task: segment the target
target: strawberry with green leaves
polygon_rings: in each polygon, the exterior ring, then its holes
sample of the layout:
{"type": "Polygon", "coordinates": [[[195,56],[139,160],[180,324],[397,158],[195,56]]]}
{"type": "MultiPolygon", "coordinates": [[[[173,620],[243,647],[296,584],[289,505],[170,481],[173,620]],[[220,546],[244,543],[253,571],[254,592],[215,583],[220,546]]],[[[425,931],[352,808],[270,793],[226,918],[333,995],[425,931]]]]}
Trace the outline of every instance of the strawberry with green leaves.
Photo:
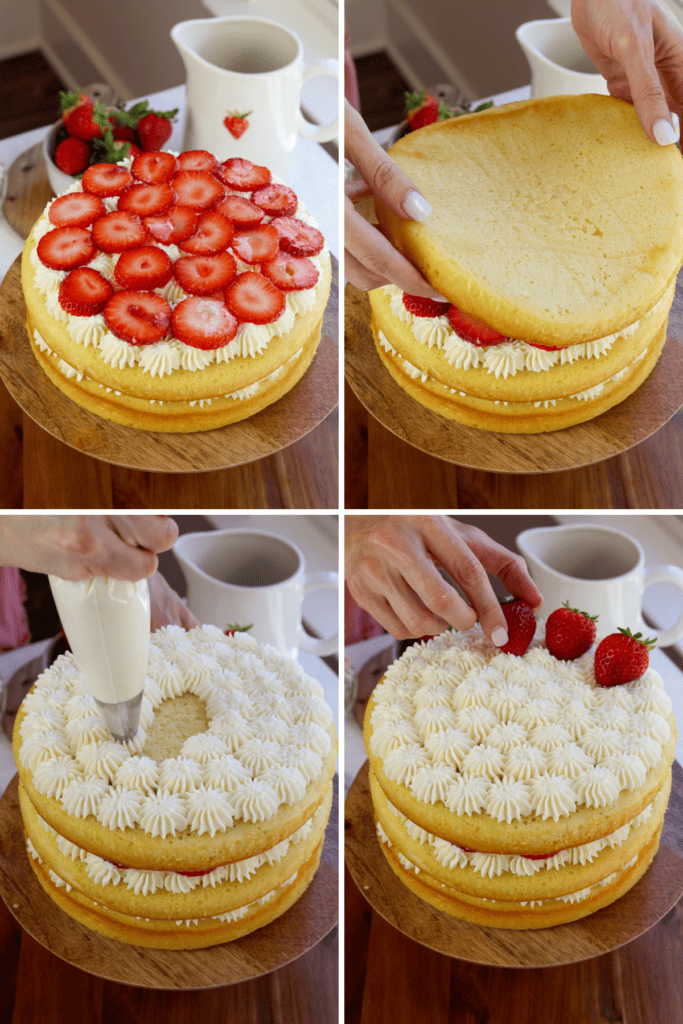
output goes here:
{"type": "Polygon", "coordinates": [[[102,136],[103,132],[99,118],[95,117],[96,112],[104,114],[104,107],[100,104],[95,104],[91,98],[78,89],[72,92],[60,92],[60,101],[63,121],[69,136],[80,139],[87,142],[102,136]]]}
{"type": "Polygon", "coordinates": [[[548,617],[546,623],[546,647],[554,657],[560,660],[574,660],[586,652],[591,646],[595,640],[597,631],[596,624],[598,616],[590,616],[586,613],[570,607],[568,601],[563,603],[562,607],[553,611],[548,617]]]}
{"type": "Polygon", "coordinates": [[[253,628],[253,623],[247,626],[235,624],[236,625],[229,625],[224,631],[226,636],[234,636],[238,632],[245,632],[253,628]]]}
{"type": "Polygon", "coordinates": [[[439,105],[437,100],[423,88],[418,92],[406,92],[405,95],[408,121],[412,130],[416,130],[437,121],[439,114],[439,105]]]}
{"type": "Polygon", "coordinates": [[[596,649],[594,663],[595,678],[598,685],[608,687],[625,684],[641,677],[649,667],[649,652],[655,645],[654,639],[643,638],[641,633],[632,634],[630,630],[620,628],[618,632],[609,635],[603,639],[596,649]]]}

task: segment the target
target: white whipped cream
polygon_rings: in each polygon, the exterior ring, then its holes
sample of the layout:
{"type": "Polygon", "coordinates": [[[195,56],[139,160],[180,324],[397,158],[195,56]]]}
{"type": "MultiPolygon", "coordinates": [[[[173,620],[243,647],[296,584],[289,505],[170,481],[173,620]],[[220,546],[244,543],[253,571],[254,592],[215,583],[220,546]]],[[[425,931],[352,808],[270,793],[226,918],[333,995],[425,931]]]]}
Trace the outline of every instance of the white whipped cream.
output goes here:
{"type": "Polygon", "coordinates": [[[146,673],[150,626],[150,602],[147,580],[132,582],[103,577],[80,581],[66,581],[50,575],[50,584],[61,622],[90,693],[103,703],[118,703],[129,700],[142,692],[146,673]]]}

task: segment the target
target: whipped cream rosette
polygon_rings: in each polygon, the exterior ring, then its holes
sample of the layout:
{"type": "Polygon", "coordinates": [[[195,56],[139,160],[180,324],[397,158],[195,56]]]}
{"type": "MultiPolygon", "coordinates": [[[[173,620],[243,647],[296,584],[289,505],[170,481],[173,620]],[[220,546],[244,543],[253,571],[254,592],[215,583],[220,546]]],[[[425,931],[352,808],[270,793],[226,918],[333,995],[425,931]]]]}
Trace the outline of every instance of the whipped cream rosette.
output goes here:
{"type": "Polygon", "coordinates": [[[70,654],[61,657],[40,677],[22,704],[15,727],[14,750],[20,777],[20,800],[31,861],[44,887],[65,910],[95,929],[131,943],[176,948],[215,944],[261,926],[292,904],[312,878],[318,863],[331,802],[336,748],[335,728],[319,684],[270,646],[258,644],[245,633],[229,638],[213,626],[186,631],[170,626],[152,635],[139,732],[125,745],[112,740],[70,654]]]}
{"type": "Polygon", "coordinates": [[[465,634],[449,631],[425,643],[415,643],[387,671],[368,704],[364,732],[370,765],[370,784],[379,840],[392,868],[416,894],[456,917],[502,927],[539,928],[585,916],[619,897],[640,878],[656,852],[670,789],[676,732],[671,706],[658,673],[650,668],[635,682],[607,688],[596,684],[592,649],[573,661],[559,661],[545,648],[545,623],[539,622],[533,641],[523,656],[501,654],[476,627],[465,634]]]}

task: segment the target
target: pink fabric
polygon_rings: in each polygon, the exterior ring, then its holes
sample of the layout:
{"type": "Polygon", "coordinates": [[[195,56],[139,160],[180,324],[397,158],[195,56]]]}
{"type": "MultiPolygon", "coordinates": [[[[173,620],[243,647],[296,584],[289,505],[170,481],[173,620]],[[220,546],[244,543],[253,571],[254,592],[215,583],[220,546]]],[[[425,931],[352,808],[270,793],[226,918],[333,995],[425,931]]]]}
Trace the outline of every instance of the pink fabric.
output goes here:
{"type": "Polygon", "coordinates": [[[351,644],[380,635],[385,632],[382,626],[367,612],[358,605],[345,586],[345,645],[351,644]]]}
{"type": "Polygon", "coordinates": [[[348,33],[345,33],[344,68],[344,91],[345,97],[351,105],[359,112],[361,111],[358,80],[355,65],[348,48],[348,33]]]}
{"type": "Polygon", "coordinates": [[[5,650],[14,649],[28,644],[29,640],[28,622],[23,604],[25,597],[25,585],[18,568],[12,567],[0,567],[0,649],[5,650]]]}

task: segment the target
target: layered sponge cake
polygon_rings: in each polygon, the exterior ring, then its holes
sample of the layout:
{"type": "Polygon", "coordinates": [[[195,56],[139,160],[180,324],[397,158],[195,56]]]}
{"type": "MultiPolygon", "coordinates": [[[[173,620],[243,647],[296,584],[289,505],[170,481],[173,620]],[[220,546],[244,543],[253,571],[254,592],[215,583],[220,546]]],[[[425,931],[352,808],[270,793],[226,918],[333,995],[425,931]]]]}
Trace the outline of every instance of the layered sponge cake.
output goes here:
{"type": "Polygon", "coordinates": [[[291,188],[273,177],[268,169],[237,158],[220,163],[212,154],[196,150],[180,154],[148,152],[115,164],[92,165],[63,195],[48,203],[26,242],[22,263],[22,283],[27,306],[29,338],[35,357],[47,375],[69,397],[92,412],[128,426],[167,432],[186,432],[219,427],[254,414],[290,390],[310,365],[318,346],[331,278],[330,256],[322,234],[291,188]]]}
{"type": "Polygon", "coordinates": [[[212,626],[188,631],[169,626],[152,635],[138,733],[126,745],[113,741],[71,655],[61,656],[38,680],[19,708],[13,743],[20,780],[20,799],[30,861],[44,889],[67,913],[98,932],[135,945],[180,949],[214,945],[253,931],[282,914],[304,891],[318,867],[331,801],[336,752],[336,732],[319,683],[305,674],[297,663],[241,633],[229,638],[212,626]]]}
{"type": "Polygon", "coordinates": [[[449,631],[425,643],[414,644],[387,671],[368,705],[364,727],[378,840],[393,871],[413,892],[447,914],[476,923],[514,929],[542,928],[579,919],[612,902],[631,888],[647,869],[657,850],[669,794],[677,730],[659,674],[650,668],[632,683],[607,687],[596,684],[593,648],[574,661],[559,661],[546,648],[544,623],[539,622],[533,641],[523,656],[501,653],[476,627],[465,634],[449,631]]]}
{"type": "Polygon", "coordinates": [[[370,293],[373,333],[382,363],[405,390],[434,411],[468,425],[505,432],[537,432],[559,429],[594,417],[627,397],[650,374],[662,349],[678,271],[683,261],[683,163],[677,146],[659,147],[646,137],[630,104],[609,97],[585,95],[530,100],[436,123],[400,139],[389,152],[430,202],[434,212],[422,223],[401,219],[377,201],[377,219],[396,247],[413,262],[447,301],[435,302],[405,295],[393,285],[370,293]]]}

